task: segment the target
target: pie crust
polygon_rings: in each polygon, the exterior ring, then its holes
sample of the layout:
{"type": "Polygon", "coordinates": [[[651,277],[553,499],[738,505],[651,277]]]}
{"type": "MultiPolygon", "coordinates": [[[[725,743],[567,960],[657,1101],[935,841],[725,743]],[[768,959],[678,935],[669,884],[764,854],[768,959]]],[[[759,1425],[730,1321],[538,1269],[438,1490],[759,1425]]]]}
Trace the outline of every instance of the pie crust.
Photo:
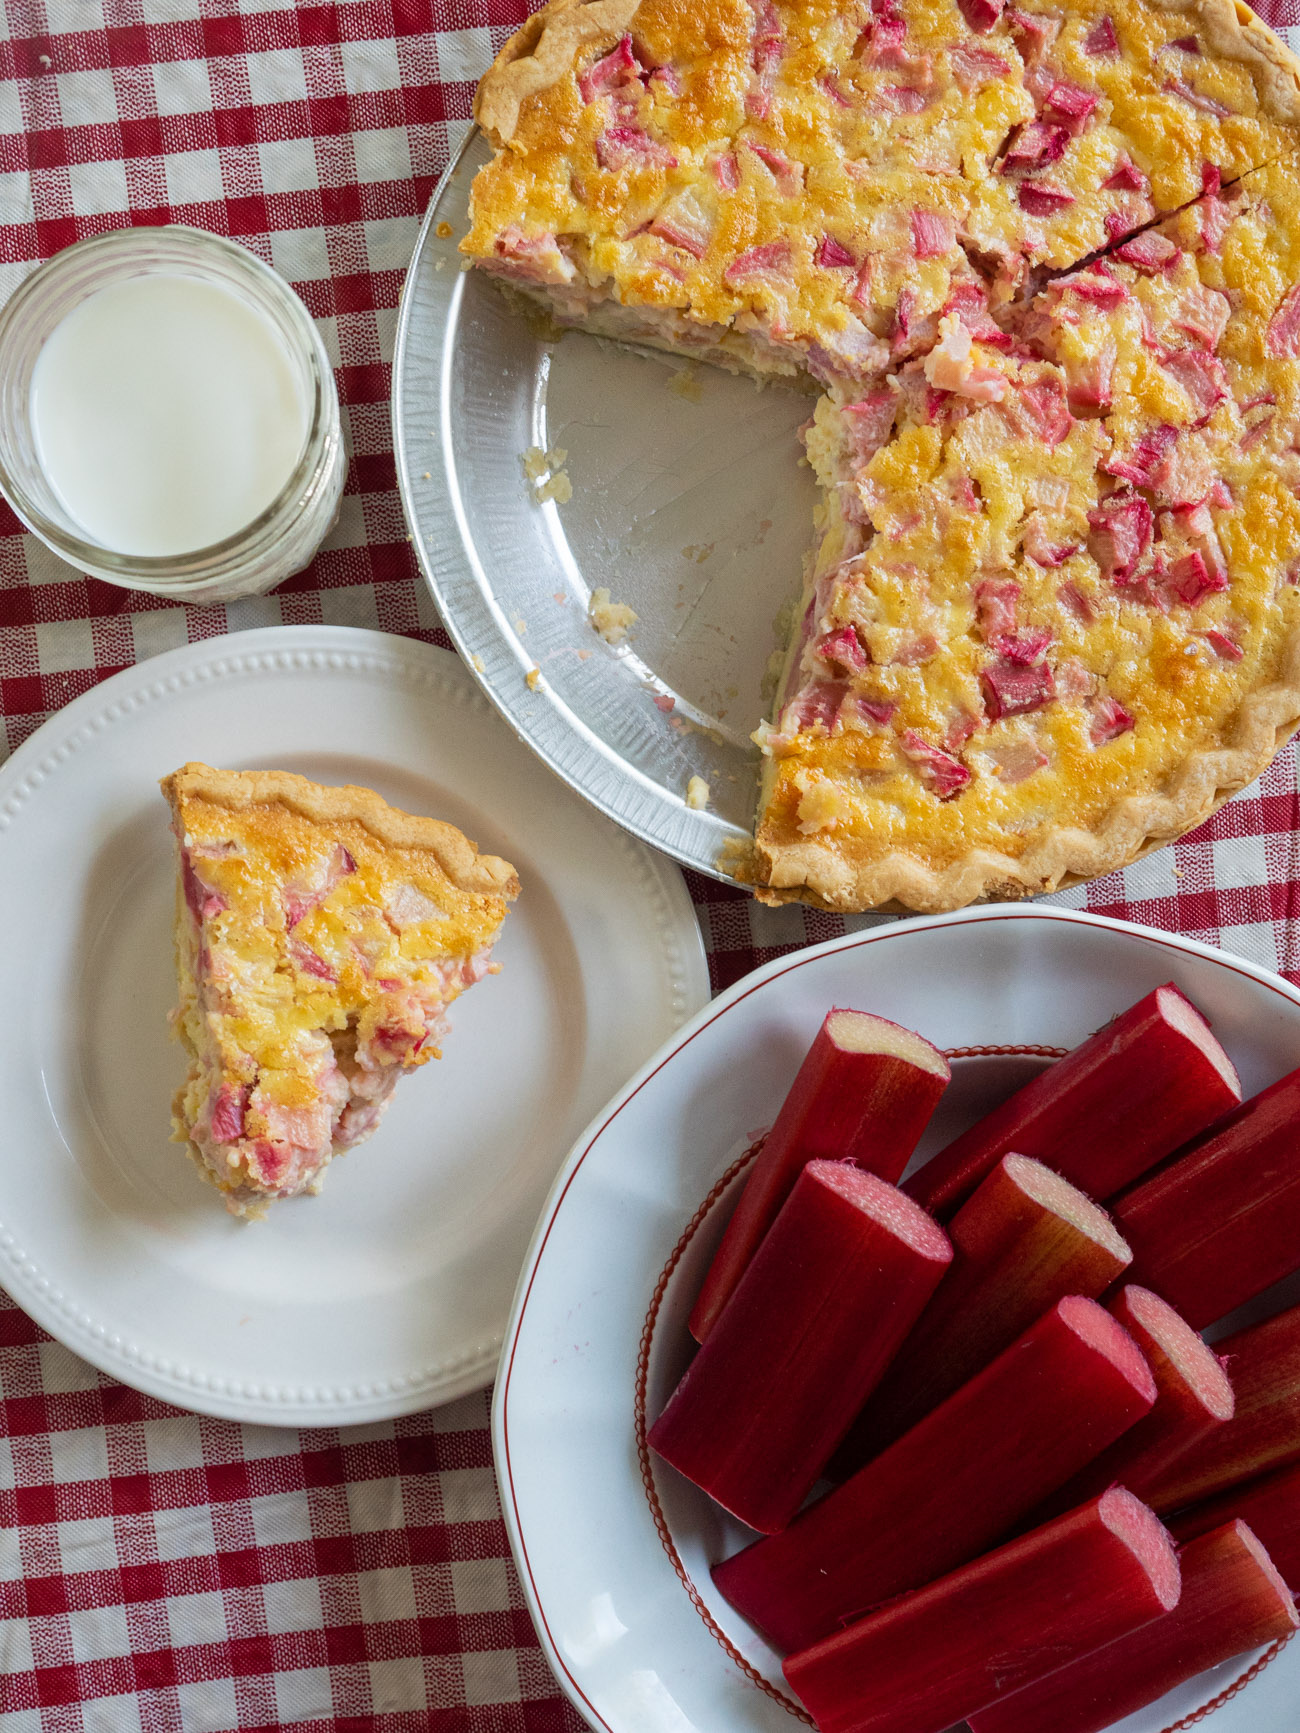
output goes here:
{"type": "Polygon", "coordinates": [[[176,934],[180,1003],[173,1022],[191,1063],[174,1105],[174,1133],[235,1215],[261,1215],[270,1199],[317,1191],[330,1159],[372,1134],[400,1076],[437,1056],[449,1003],[490,969],[489,952],[519,881],[508,862],[482,853],[452,824],[402,812],[365,787],[326,787],[285,771],[231,772],[192,762],[163,780],[179,851],[176,934]]]}
{"type": "MultiPolygon", "coordinates": [[[[472,116],[497,148],[508,147],[515,135],[523,103],[563,81],[590,46],[608,50],[632,26],[643,0],[550,0],[506,40],[477,88],[472,116]]],[[[1300,60],[1242,0],[1145,0],[1148,5],[1170,14],[1179,14],[1203,36],[1215,57],[1241,62],[1250,72],[1264,110],[1283,124],[1300,124],[1300,60]]]]}
{"type": "Polygon", "coordinates": [[[466,254],[570,324],[762,374],[810,374],[826,389],[804,440],[824,496],[774,717],[756,735],[766,754],[753,876],[757,896],[837,908],[952,909],[982,897],[1019,898],[1111,872],[1191,828],[1262,771],[1300,721],[1300,61],[1246,7],[1227,0],[1028,0],[698,0],[553,0],[506,43],[479,87],[474,114],[498,152],[475,181],[466,254]]]}
{"type": "Polygon", "coordinates": [[[176,812],[185,799],[199,798],[235,813],[254,807],[278,807],[287,813],[296,813],[318,827],[355,820],[386,848],[426,850],[457,889],[477,896],[514,898],[520,889],[514,867],[499,857],[480,853],[458,828],[445,821],[407,813],[386,803],[376,792],[357,785],[323,786],[297,774],[283,771],[225,771],[192,761],[162,780],[160,787],[176,812]]]}

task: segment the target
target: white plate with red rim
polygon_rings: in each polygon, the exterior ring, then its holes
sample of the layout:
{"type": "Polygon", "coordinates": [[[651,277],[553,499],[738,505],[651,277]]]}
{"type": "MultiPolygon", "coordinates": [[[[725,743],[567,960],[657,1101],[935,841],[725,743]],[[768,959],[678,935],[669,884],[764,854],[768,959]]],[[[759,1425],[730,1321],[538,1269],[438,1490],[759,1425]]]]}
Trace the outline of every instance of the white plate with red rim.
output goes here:
{"type": "MultiPolygon", "coordinates": [[[[719,1597],[707,1568],[753,1536],[652,1457],[645,1484],[634,1429],[640,1371],[647,1418],[657,1416],[689,1356],[685,1318],[725,1219],[724,1192],[691,1231],[699,1208],[774,1113],[826,1010],[835,1005],[871,1010],[918,1031],[943,1048],[1069,1048],[1155,987],[1171,980],[1207,1015],[1251,1095],[1300,1063],[1300,993],[1276,976],[1198,942],[1065,909],[992,906],[860,932],[776,961],[736,984],[679,1031],[589,1126],[556,1180],[525,1264],[502,1356],[493,1409],[494,1447],[508,1531],[537,1631],[560,1683],[589,1724],[608,1733],[775,1733],[800,1726],[774,1653],[719,1597]]],[[[1027,1056],[962,1059],[917,1156],[926,1158],[1046,1060],[1027,1056]]],[[[1281,1733],[1294,1727],[1300,1665],[1297,1643],[1212,1716],[1222,1733],[1281,1733]]],[[[1125,1733],[1159,1733],[1226,1690],[1255,1658],[1252,1654],[1203,1676],[1122,1723],[1125,1733]]]]}
{"type": "Polygon", "coordinates": [[[0,1061],[6,1132],[0,1163],[0,1281],[47,1330],[110,1375],[182,1407],[263,1424],[336,1426],[418,1410],[490,1382],[528,1235],[560,1161],[596,1106],[708,997],[707,967],[692,905],[679,873],[556,782],[498,721],[455,656],[405,638],[335,626],[260,629],[186,646],[112,677],[56,714],[0,768],[0,902],[10,918],[0,956],[0,991],[10,1011],[0,1061]],[[158,778],[191,758],[228,768],[285,768],[327,783],[363,783],[406,810],[445,817],[516,865],[523,887],[494,951],[502,969],[454,1005],[444,1059],[404,1079],[376,1135],[330,1169],[321,1196],[278,1201],[263,1222],[237,1222],[170,1138],[170,1104],[186,1062],[166,1023],[177,992],[172,957],[175,856],[158,778]]]}

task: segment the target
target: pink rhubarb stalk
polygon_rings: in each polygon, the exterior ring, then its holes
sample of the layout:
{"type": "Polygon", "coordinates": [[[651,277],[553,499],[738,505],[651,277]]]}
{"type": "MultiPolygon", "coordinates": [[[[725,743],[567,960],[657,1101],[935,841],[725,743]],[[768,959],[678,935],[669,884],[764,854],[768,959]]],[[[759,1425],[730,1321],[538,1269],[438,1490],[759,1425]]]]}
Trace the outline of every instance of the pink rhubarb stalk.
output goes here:
{"type": "Polygon", "coordinates": [[[1243,1104],[1173,1160],[1113,1201],[1114,1217],[1134,1248],[1133,1276],[1174,1304],[1198,1330],[1212,1323],[1300,1267],[1300,1070],[1294,1071],[1243,1104]]]}
{"type": "Polygon", "coordinates": [[[1044,1496],[1151,1410],[1157,1388],[1143,1356],[1126,1332],[1096,1301],[1072,1295],[1061,1301],[1015,1343],[871,1464],[802,1513],[785,1532],[758,1541],[714,1569],[714,1582],[733,1605],[781,1651],[805,1648],[894,1596],[919,1587],[977,1556],[1003,1536],[1044,1496]]]}
{"type": "Polygon", "coordinates": [[[1012,1151],[1037,1157],[1100,1200],[1108,1198],[1241,1101],[1236,1070],[1197,1009],[1171,984],[1156,989],[1005,1101],[912,1176],[904,1189],[940,1219],[951,1214],[1002,1156],[1012,1151]]]}
{"type": "Polygon", "coordinates": [[[906,1432],[997,1356],[1061,1298],[1074,1293],[1097,1298],[1129,1264],[1130,1251],[1104,1211],[1066,1181],[1036,1161],[1010,1154],[997,1165],[948,1226],[955,1253],[951,1270],[921,1318],[902,1357],[891,1368],[852,1429],[834,1463],[836,1474],[852,1472],[906,1432]]]}
{"type": "Polygon", "coordinates": [[[1154,1375],[1157,1397],[1150,1411],[1054,1495],[1039,1514],[1040,1520],[1076,1505],[1118,1482],[1144,1499],[1160,1474],[1191,1444],[1232,1419],[1235,1406],[1232,1384],[1219,1359],[1193,1328],[1156,1294],[1130,1283],[1110,1303],[1110,1310],[1141,1349],[1154,1375]]]}
{"type": "Polygon", "coordinates": [[[1300,1462],[1300,1309],[1300,1305],[1216,1343],[1235,1391],[1235,1416],[1196,1441],[1153,1481],[1148,1493],[1149,1501],[1161,1512],[1172,1512],[1284,1466],[1300,1462]]]}
{"type": "Polygon", "coordinates": [[[1189,1541],[1235,1518],[1247,1524],[1266,1548],[1275,1566],[1293,1591],[1300,1585],[1300,1464],[1280,1470],[1193,1507],[1170,1520],[1169,1527],[1179,1541],[1189,1541]]]}
{"type": "Polygon", "coordinates": [[[890,1604],[851,1627],[785,1660],[784,1675],[812,1715],[820,1733],[937,1733],[1035,1682],[1049,1672],[1148,1625],[1178,1605],[1181,1575],[1171,1539],[1154,1515],[1132,1495],[1116,1487],[1101,1498],[890,1604]]]}
{"type": "Polygon", "coordinates": [[[1058,1670],[1040,1682],[969,1718],[973,1733],[1099,1733],[1198,1674],[1250,1650],[1291,1634],[1300,1622],[1292,1597],[1264,1546],[1244,1523],[1234,1521],[1187,1544],[1179,1553],[1183,1589],[1177,1605],[1168,1615],[1058,1670]]]}
{"type": "Polygon", "coordinates": [[[791,1190],[803,1165],[812,1158],[845,1159],[893,1184],[900,1177],[951,1076],[946,1059],[930,1042],[890,1021],[861,1011],[834,1009],[827,1015],[767,1136],[704,1281],[688,1324],[694,1337],[703,1343],[791,1190]]]}
{"type": "Polygon", "coordinates": [[[817,1160],[807,1164],[728,1305],[649,1434],[650,1447],[732,1513],[761,1532],[774,1532],[792,1518],[933,1292],[952,1258],[944,1233],[896,1188],[848,1163],[817,1160]]]}

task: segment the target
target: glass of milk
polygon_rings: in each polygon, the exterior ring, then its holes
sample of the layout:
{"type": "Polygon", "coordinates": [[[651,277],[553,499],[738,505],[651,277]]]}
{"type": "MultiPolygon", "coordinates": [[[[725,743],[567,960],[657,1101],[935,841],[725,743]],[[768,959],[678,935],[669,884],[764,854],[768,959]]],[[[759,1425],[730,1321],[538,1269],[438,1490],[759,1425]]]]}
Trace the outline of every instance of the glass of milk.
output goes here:
{"type": "Polygon", "coordinates": [[[337,515],[346,466],[334,378],[319,333],[301,300],[275,272],[238,244],[196,229],[171,225],[127,229],[90,238],[65,249],[27,278],[0,313],[0,487],[25,525],[67,563],[110,582],[188,601],[225,600],[265,591],[308,564],[337,515]]]}

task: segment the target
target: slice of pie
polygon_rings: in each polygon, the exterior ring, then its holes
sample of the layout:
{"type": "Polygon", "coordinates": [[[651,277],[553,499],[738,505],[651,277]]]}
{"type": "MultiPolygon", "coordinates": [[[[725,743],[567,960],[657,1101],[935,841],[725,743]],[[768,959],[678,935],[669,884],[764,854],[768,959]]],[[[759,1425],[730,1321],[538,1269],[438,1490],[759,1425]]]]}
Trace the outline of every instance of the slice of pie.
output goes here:
{"type": "Polygon", "coordinates": [[[286,772],[230,772],[191,762],[163,781],[179,852],[176,941],[180,996],[174,1024],[189,1056],[188,1075],[174,1102],[174,1133],[235,1215],[260,1215],[270,1200],[318,1190],[329,1161],[373,1132],[401,1075],[435,1058],[451,1001],[491,970],[490,951],[519,882],[506,861],[482,853],[453,825],[401,812],[364,787],[326,787],[286,772]]]}
{"type": "Polygon", "coordinates": [[[666,0],[553,0],[508,41],[480,87],[475,114],[497,151],[475,180],[465,250],[475,265],[569,324],[759,373],[805,376],[823,389],[804,440],[822,491],[801,601],[773,714],[755,736],[765,753],[754,875],[759,896],[851,910],[890,905],[937,911],[987,896],[1019,897],[1113,870],[1194,825],[1262,770],[1300,718],[1300,473],[1300,62],[1242,6],[1227,0],[1027,0],[705,0],[687,12],[666,0]]]}

